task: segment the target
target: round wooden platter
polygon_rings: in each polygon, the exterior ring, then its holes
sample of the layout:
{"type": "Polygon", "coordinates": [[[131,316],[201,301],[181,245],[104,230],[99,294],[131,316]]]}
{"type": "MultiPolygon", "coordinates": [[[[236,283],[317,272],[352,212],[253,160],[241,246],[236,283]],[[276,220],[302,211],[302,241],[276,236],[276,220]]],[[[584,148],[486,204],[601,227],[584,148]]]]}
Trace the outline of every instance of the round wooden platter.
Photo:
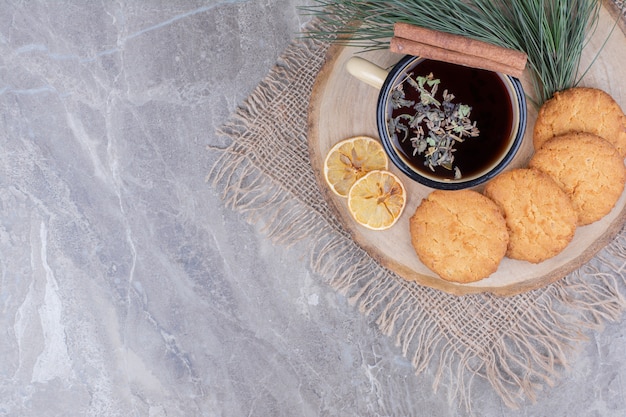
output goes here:
{"type": "MultiPolygon", "coordinates": [[[[590,225],[578,228],[575,237],[568,247],[557,256],[537,264],[504,258],[496,272],[486,279],[470,284],[457,284],[443,280],[423,265],[415,253],[410,240],[409,219],[419,204],[432,190],[409,179],[391,165],[389,169],[403,180],[408,196],[406,208],[398,222],[390,229],[383,231],[371,231],[357,224],[349,214],[346,200],[333,194],[324,180],[323,161],[330,148],[342,139],[358,135],[365,135],[378,138],[375,116],[378,91],[350,76],[344,67],[347,60],[357,54],[385,68],[390,68],[402,57],[387,51],[363,52],[354,48],[334,45],[329,50],[326,61],[315,82],[309,112],[309,131],[308,142],[311,163],[316,173],[318,184],[325,198],[330,204],[339,220],[359,245],[380,263],[405,279],[457,295],[488,292],[503,296],[513,295],[542,287],[558,280],[587,262],[619,232],[626,218],[626,190],[610,214],[590,225]]],[[[626,78],[622,75],[626,64],[626,36],[623,29],[617,26],[601,53],[583,79],[580,85],[600,88],[610,93],[622,108],[626,110],[626,78]]],[[[603,6],[598,27],[583,54],[580,68],[586,68],[594,59],[614,25],[615,15],[610,8],[603,6]]],[[[523,145],[509,168],[524,167],[533,153],[532,132],[538,110],[528,101],[528,120],[523,145]]],[[[528,96],[532,94],[532,87],[527,77],[522,77],[522,83],[528,96]]]]}

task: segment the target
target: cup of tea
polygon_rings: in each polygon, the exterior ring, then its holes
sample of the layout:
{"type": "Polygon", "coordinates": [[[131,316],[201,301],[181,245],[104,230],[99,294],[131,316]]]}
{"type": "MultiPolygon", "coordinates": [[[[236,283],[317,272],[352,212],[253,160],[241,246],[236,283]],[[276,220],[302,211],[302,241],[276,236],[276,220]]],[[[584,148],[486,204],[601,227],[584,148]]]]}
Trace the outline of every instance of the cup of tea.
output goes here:
{"type": "Polygon", "coordinates": [[[409,178],[431,188],[452,190],[475,187],[489,180],[505,169],[513,159],[521,145],[526,127],[527,109],[523,86],[517,78],[500,73],[406,55],[389,72],[360,57],[352,57],[345,66],[349,73],[379,90],[376,113],[377,127],[381,142],[392,163],[409,178]]]}

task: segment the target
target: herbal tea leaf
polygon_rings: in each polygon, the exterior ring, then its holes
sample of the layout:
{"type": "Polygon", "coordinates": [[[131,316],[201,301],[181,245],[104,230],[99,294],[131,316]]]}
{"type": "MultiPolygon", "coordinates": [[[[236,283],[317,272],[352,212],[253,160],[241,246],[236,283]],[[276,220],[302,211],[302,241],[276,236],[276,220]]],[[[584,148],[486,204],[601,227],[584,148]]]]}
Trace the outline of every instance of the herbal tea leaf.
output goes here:
{"type": "Polygon", "coordinates": [[[454,170],[455,179],[461,178],[461,171],[454,163],[454,145],[458,142],[463,142],[466,137],[476,137],[479,133],[475,123],[469,119],[471,112],[471,106],[460,103],[453,103],[454,95],[444,89],[443,96],[443,102],[438,101],[435,97],[440,81],[431,74],[427,76],[415,76],[411,73],[405,76],[400,83],[393,87],[390,96],[391,108],[396,109],[402,109],[406,111],[395,117],[390,117],[388,121],[388,130],[396,141],[403,142],[408,138],[410,129],[414,136],[410,139],[413,149],[412,156],[421,155],[425,158],[423,164],[433,171],[437,166],[449,170],[454,170]],[[414,89],[419,98],[420,102],[413,106],[406,106],[403,104],[411,100],[406,99],[406,92],[410,87],[414,89]]]}

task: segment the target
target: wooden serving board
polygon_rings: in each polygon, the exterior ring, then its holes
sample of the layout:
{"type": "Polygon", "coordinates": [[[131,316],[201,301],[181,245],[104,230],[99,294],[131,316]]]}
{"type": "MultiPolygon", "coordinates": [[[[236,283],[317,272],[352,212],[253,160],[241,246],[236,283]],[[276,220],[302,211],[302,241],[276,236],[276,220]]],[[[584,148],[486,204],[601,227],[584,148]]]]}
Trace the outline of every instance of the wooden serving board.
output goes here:
{"type": "MultiPolygon", "coordinates": [[[[441,279],[421,263],[411,244],[409,229],[409,219],[419,204],[432,190],[413,181],[405,176],[390,163],[390,170],[402,179],[408,194],[407,204],[403,215],[393,227],[384,231],[371,231],[357,224],[349,214],[346,200],[333,194],[324,180],[323,161],[330,148],[340,140],[357,135],[365,135],[378,138],[375,116],[378,91],[352,77],[344,68],[346,61],[356,54],[370,60],[384,68],[391,68],[402,56],[385,51],[363,52],[354,48],[334,45],[329,50],[326,61],[316,80],[313,90],[309,112],[309,149],[311,163],[316,173],[318,184],[325,198],[330,204],[339,220],[359,245],[383,265],[405,279],[458,295],[486,292],[504,296],[516,294],[545,286],[563,277],[588,261],[619,232],[626,218],[626,191],[611,212],[597,223],[578,228],[575,237],[568,247],[558,255],[538,264],[504,258],[496,272],[486,279],[470,284],[456,284],[441,279]]],[[[599,88],[609,92],[622,108],[626,110],[626,38],[623,27],[617,26],[598,58],[583,79],[581,85],[599,88]]],[[[610,31],[617,17],[609,7],[603,6],[598,27],[583,53],[581,68],[588,68],[610,31]]],[[[509,168],[524,167],[533,153],[532,132],[538,110],[528,101],[528,122],[523,144],[509,168]]],[[[533,89],[527,76],[521,79],[527,95],[532,96],[533,89]]]]}

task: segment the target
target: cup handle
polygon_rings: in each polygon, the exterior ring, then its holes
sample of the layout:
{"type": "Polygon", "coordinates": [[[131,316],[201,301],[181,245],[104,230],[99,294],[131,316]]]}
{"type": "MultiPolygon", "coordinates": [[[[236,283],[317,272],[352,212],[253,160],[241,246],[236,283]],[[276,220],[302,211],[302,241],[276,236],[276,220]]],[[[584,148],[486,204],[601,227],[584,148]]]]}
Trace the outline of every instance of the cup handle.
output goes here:
{"type": "Polygon", "coordinates": [[[345,67],[349,73],[361,81],[379,90],[381,89],[384,82],[388,75],[388,71],[365,59],[360,57],[352,57],[346,62],[345,67]]]}

